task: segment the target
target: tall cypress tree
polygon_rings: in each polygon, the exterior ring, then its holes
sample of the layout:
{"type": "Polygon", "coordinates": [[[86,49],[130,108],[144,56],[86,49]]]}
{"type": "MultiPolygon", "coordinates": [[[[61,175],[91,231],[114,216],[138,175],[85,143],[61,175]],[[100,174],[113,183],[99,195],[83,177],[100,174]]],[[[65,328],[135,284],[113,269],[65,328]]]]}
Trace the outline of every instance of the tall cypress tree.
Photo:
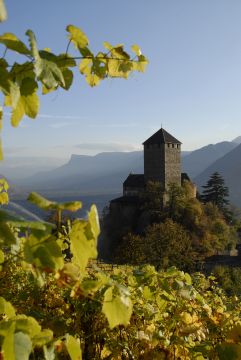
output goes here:
{"type": "Polygon", "coordinates": [[[220,210],[224,210],[226,205],[230,204],[229,203],[228,199],[227,199],[229,195],[229,191],[228,187],[225,186],[225,183],[223,178],[218,172],[214,172],[210,177],[210,178],[207,182],[207,184],[203,186],[204,189],[201,198],[204,203],[211,202],[217,206],[220,210]]]}

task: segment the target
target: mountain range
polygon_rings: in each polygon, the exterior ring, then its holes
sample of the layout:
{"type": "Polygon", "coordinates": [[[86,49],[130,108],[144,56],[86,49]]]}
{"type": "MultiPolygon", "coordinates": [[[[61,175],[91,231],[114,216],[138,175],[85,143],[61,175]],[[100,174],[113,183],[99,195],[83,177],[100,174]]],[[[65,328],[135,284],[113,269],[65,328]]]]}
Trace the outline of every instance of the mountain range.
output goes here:
{"type": "MultiPolygon", "coordinates": [[[[135,151],[133,152],[106,152],[98,154],[94,156],[82,155],[72,155],[69,161],[63,165],[47,171],[41,171],[34,175],[24,178],[15,180],[16,188],[18,189],[17,193],[24,191],[38,191],[45,195],[58,196],[80,194],[109,194],[120,193],[122,190],[122,183],[131,172],[136,173],[143,173],[143,151],[135,151]]],[[[187,173],[194,182],[198,185],[199,189],[204,185],[211,174],[215,171],[220,172],[225,179],[227,185],[230,189],[230,193],[231,201],[236,205],[241,207],[241,190],[238,189],[241,182],[241,136],[231,141],[225,141],[215,144],[210,144],[194,151],[182,153],[182,171],[187,173]]]]}

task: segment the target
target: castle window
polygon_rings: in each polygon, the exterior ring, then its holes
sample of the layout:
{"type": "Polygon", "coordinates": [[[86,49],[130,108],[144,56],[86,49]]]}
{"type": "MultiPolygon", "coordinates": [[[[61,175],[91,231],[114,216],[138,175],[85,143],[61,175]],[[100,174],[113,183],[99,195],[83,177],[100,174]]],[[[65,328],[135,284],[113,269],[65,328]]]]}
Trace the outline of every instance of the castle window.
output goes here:
{"type": "Polygon", "coordinates": [[[175,148],[175,144],[172,144],[172,148],[175,148]]]}

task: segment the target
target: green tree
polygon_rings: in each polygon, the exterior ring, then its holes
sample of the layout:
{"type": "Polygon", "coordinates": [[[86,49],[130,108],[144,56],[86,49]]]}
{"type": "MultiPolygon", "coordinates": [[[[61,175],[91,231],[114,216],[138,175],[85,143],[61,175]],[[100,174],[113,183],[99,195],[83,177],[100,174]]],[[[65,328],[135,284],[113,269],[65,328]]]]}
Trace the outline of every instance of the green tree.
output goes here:
{"type": "Polygon", "coordinates": [[[143,192],[142,194],[141,192],[140,199],[142,204],[141,206],[141,210],[146,213],[146,214],[149,218],[149,222],[151,223],[160,222],[163,216],[163,198],[164,194],[161,188],[161,186],[160,182],[152,181],[148,181],[143,192]]]}
{"type": "Polygon", "coordinates": [[[207,181],[206,185],[203,186],[204,189],[201,198],[204,203],[212,202],[214,204],[221,210],[224,210],[225,208],[229,203],[228,199],[229,193],[228,187],[225,186],[225,183],[223,177],[217,172],[216,172],[211,175],[209,180],[207,181]]]}
{"type": "Polygon", "coordinates": [[[233,267],[223,266],[216,266],[212,271],[212,272],[216,279],[218,283],[226,293],[228,295],[236,295],[240,297],[241,297],[241,285],[240,281],[241,275],[241,269],[237,267],[231,268],[233,267]]]}
{"type": "Polygon", "coordinates": [[[176,266],[182,269],[191,269],[196,258],[196,255],[192,245],[191,238],[186,230],[179,224],[170,219],[166,219],[163,223],[158,224],[154,223],[146,228],[145,232],[142,236],[130,233],[125,236],[122,241],[116,252],[116,259],[121,263],[126,263],[135,265],[146,264],[154,265],[157,269],[170,267],[171,266],[176,266]]]}
{"type": "Polygon", "coordinates": [[[179,224],[168,218],[165,222],[158,224],[154,224],[150,226],[146,229],[144,240],[146,245],[146,250],[145,248],[147,262],[154,265],[158,268],[166,268],[172,266],[176,266],[182,269],[186,269],[191,267],[194,261],[196,256],[193,250],[191,239],[187,231],[179,224]]]}

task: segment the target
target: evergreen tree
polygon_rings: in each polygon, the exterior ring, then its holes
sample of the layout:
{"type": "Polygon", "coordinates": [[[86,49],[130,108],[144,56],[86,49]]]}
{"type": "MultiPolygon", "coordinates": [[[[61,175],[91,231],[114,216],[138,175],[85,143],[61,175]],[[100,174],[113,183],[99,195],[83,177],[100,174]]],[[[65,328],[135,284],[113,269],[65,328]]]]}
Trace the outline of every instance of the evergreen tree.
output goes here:
{"type": "Polygon", "coordinates": [[[224,210],[225,208],[229,203],[228,199],[229,193],[228,187],[225,186],[225,183],[223,177],[217,172],[216,172],[211,175],[209,180],[208,180],[206,185],[203,186],[204,190],[202,195],[201,196],[202,201],[205,203],[211,202],[217,206],[220,210],[224,210]]]}

